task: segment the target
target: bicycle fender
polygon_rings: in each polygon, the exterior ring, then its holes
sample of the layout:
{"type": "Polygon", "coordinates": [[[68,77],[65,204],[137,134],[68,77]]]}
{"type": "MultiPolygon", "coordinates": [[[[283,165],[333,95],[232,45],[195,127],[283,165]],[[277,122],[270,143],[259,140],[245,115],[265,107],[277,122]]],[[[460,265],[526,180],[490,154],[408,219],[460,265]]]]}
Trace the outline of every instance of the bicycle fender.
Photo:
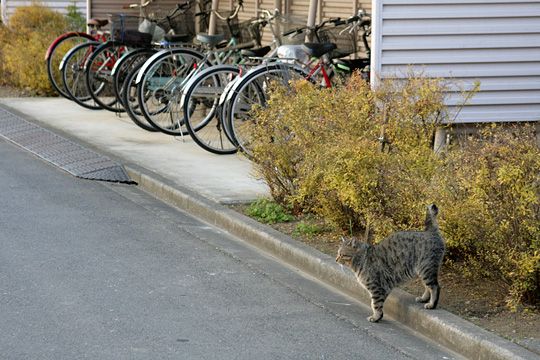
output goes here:
{"type": "MultiPolygon", "coordinates": [[[[187,82],[183,88],[180,104],[181,108],[184,106],[184,103],[186,95],[186,90],[190,88],[194,82],[195,83],[200,77],[202,77],[206,76],[209,73],[213,72],[217,69],[221,69],[234,71],[238,70],[238,67],[230,65],[224,65],[217,65],[209,67],[203,70],[196,75],[194,76],[187,82]]],[[[220,98],[220,104],[221,102],[221,98],[225,94],[222,94],[220,98]]]]}
{"type": "Polygon", "coordinates": [[[177,54],[186,53],[203,60],[204,56],[201,53],[187,48],[177,48],[175,49],[164,49],[159,51],[148,59],[144,64],[139,72],[135,81],[135,84],[138,85],[146,74],[149,69],[153,66],[155,61],[166,54],[172,54],[179,53],[177,54]]]}
{"type": "Polygon", "coordinates": [[[136,49],[129,51],[128,51],[122,55],[118,61],[116,61],[111,71],[111,76],[114,77],[119,68],[123,62],[127,57],[137,53],[142,53],[150,51],[149,49],[145,48],[138,48],[140,49],[136,49]]]}
{"type": "Polygon", "coordinates": [[[93,41],[97,40],[91,35],[87,33],[83,32],[68,32],[63,34],[58,37],[51,43],[46,52],[45,57],[46,62],[49,58],[51,54],[54,47],[60,42],[66,38],[76,36],[85,38],[89,40],[89,41],[93,41]]]}
{"type": "Polygon", "coordinates": [[[59,70],[63,70],[65,63],[66,60],[73,52],[78,51],[79,48],[83,46],[88,46],[89,43],[91,43],[95,46],[100,44],[100,43],[95,41],[93,42],[88,42],[80,44],[76,46],[67,52],[64,56],[59,66],[59,70]]]}

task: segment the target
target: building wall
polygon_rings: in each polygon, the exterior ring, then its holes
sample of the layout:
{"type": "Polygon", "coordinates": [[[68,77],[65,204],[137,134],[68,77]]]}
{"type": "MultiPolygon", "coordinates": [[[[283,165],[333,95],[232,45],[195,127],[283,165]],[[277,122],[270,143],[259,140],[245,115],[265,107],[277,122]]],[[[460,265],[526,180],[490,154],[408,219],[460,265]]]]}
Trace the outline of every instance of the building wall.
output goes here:
{"type": "MultiPolygon", "coordinates": [[[[346,18],[356,14],[359,9],[363,9],[370,13],[372,7],[371,0],[319,0],[319,7],[316,22],[320,22],[324,19],[337,17],[346,18]]],[[[281,0],[281,7],[280,12],[287,17],[289,22],[281,25],[283,31],[293,28],[304,26],[307,22],[310,0],[281,0]]],[[[239,16],[240,21],[250,19],[256,17],[259,9],[264,9],[271,10],[275,9],[276,0],[244,0],[244,7],[239,16]]],[[[223,12],[230,11],[234,5],[234,1],[228,0],[221,0],[219,4],[219,9],[223,12]]],[[[263,43],[269,44],[272,40],[272,35],[268,27],[263,34],[263,43]]]]}
{"type": "MultiPolygon", "coordinates": [[[[1,13],[3,22],[7,23],[10,15],[14,12],[17,7],[31,5],[33,1],[23,0],[1,0],[1,13]]],[[[73,1],[55,1],[41,0],[40,2],[45,5],[53,9],[62,13],[65,13],[69,5],[73,4],[73,1]]],[[[76,6],[81,14],[86,15],[86,1],[75,1],[76,6]]]]}
{"type": "Polygon", "coordinates": [[[477,80],[480,84],[480,90],[458,115],[456,121],[460,123],[502,121],[540,121],[540,1],[534,0],[374,0],[372,46],[373,64],[372,79],[375,83],[379,78],[403,77],[410,70],[429,76],[446,78],[454,85],[448,94],[448,104],[457,114],[457,109],[463,98],[459,93],[460,89],[470,89],[477,80]]]}

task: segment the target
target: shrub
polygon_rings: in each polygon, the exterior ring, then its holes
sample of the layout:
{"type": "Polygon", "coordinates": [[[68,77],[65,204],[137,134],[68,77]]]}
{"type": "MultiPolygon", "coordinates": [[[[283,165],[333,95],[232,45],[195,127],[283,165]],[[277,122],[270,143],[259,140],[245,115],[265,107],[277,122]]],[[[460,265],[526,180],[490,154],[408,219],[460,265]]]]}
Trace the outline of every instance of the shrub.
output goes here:
{"type": "Polygon", "coordinates": [[[468,271],[485,276],[495,276],[503,279],[510,285],[509,304],[514,307],[520,303],[534,303],[540,300],[540,150],[536,144],[533,129],[529,126],[501,126],[493,125],[482,130],[479,137],[470,139],[451,149],[445,154],[444,165],[435,183],[438,200],[443,211],[441,224],[447,239],[449,257],[457,261],[464,261],[468,266],[468,271]]]}
{"type": "Polygon", "coordinates": [[[420,223],[424,204],[430,196],[425,190],[436,168],[437,159],[431,150],[431,141],[435,128],[443,119],[442,88],[438,81],[414,78],[408,81],[391,83],[375,93],[360,76],[354,76],[347,84],[337,89],[319,89],[306,82],[294,83],[292,90],[281,88],[274,90],[267,107],[257,113],[257,125],[252,128],[253,154],[257,169],[268,182],[274,199],[299,211],[315,212],[339,227],[356,231],[371,230],[377,239],[395,229],[420,223]]]}
{"type": "Polygon", "coordinates": [[[36,3],[30,6],[18,7],[10,18],[8,26],[0,31],[0,54],[3,74],[7,74],[4,81],[16,87],[32,89],[40,94],[52,94],[53,90],[48,80],[46,68],[43,58],[46,51],[51,42],[69,27],[64,16],[44,6],[36,3]]]}
{"type": "Polygon", "coordinates": [[[435,154],[432,149],[434,131],[447,116],[444,105],[444,84],[437,80],[412,77],[405,81],[389,81],[374,91],[357,76],[338,89],[320,89],[305,82],[294,83],[290,89],[274,88],[266,108],[257,110],[256,123],[251,127],[253,158],[256,168],[269,184],[275,201],[298,212],[316,213],[332,224],[376,242],[392,231],[410,228],[421,228],[426,204],[435,201],[441,209],[441,227],[447,241],[447,260],[459,263],[464,272],[473,276],[502,278],[509,284],[508,305],[514,309],[520,304],[538,304],[540,300],[540,153],[531,126],[512,127],[490,126],[480,132],[480,136],[450,147],[443,154],[435,154]]]}

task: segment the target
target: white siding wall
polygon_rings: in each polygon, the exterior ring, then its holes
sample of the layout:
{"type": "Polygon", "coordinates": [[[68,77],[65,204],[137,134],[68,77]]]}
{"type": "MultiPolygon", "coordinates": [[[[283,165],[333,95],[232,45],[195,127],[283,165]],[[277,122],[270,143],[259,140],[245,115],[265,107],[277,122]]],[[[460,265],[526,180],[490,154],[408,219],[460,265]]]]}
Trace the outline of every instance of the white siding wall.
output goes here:
{"type": "MultiPolygon", "coordinates": [[[[33,1],[21,0],[1,0],[2,16],[2,21],[7,22],[10,15],[14,12],[17,7],[31,5],[33,1]]],[[[72,1],[53,1],[41,0],[40,3],[45,5],[59,12],[64,13],[66,12],[67,7],[73,3],[72,1]]],[[[82,1],[76,1],[75,3],[79,11],[82,15],[86,17],[86,0],[82,1]]]]}
{"type": "MultiPolygon", "coordinates": [[[[378,78],[401,77],[411,68],[428,76],[448,78],[461,87],[470,88],[475,81],[480,81],[480,91],[457,117],[457,122],[524,121],[540,121],[540,0],[373,0],[373,82],[378,78]]],[[[455,105],[459,97],[457,93],[450,93],[448,104],[455,105]]]]}

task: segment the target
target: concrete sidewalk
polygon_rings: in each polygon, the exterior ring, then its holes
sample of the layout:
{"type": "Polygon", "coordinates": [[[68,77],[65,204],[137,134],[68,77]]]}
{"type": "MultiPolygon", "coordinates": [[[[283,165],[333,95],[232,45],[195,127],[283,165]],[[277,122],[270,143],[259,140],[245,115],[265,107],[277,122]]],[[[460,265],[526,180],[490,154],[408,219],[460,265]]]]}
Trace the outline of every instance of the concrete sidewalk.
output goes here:
{"type": "MultiPolygon", "coordinates": [[[[235,155],[222,156],[211,154],[201,149],[188,138],[178,139],[159,133],[150,133],[138,128],[124,114],[120,117],[108,112],[86,110],[67,100],[56,98],[0,98],[0,107],[89,147],[123,163],[132,179],[137,182],[142,189],[171,204],[186,210],[205,221],[219,227],[282,260],[342,292],[368,303],[369,299],[367,292],[360,287],[350,271],[343,272],[332,258],[227,208],[224,204],[247,201],[268,195],[268,189],[263,181],[254,178],[251,163],[242,157],[235,155]]],[[[426,311],[408,294],[396,289],[385,303],[385,317],[398,321],[446,347],[468,358],[479,359],[540,359],[539,355],[495,335],[443,310],[426,311]]]]}
{"type": "Polygon", "coordinates": [[[0,98],[0,103],[24,115],[29,120],[92,146],[94,150],[103,152],[126,162],[136,164],[150,171],[163,176],[176,184],[184,186],[212,200],[223,204],[247,201],[268,195],[268,189],[264,182],[254,178],[251,163],[241,156],[218,156],[205,151],[194,143],[189,136],[177,138],[160,133],[152,133],[136,127],[126,114],[116,115],[107,111],[94,111],[82,108],[75,103],[61,98],[0,98]]]}

